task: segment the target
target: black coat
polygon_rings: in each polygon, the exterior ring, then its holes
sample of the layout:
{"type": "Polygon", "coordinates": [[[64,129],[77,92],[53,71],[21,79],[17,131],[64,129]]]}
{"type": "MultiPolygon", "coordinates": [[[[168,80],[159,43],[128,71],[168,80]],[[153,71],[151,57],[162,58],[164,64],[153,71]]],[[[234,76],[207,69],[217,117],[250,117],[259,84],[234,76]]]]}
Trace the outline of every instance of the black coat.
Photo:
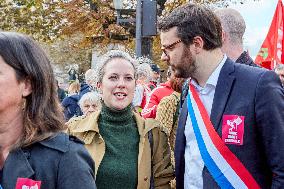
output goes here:
{"type": "Polygon", "coordinates": [[[66,94],[64,90],[58,87],[57,91],[59,100],[61,103],[66,96],[66,94]]]}
{"type": "Polygon", "coordinates": [[[64,116],[66,121],[67,121],[74,116],[78,116],[82,115],[82,112],[78,103],[80,99],[80,96],[75,94],[75,95],[68,96],[65,98],[64,99],[61,104],[62,104],[62,105],[64,109],[64,116]]]}
{"type": "Polygon", "coordinates": [[[259,65],[255,64],[251,57],[249,55],[247,51],[244,51],[238,58],[238,59],[234,62],[239,63],[255,67],[260,67],[259,65]]]}
{"type": "Polygon", "coordinates": [[[80,188],[89,189],[96,189],[93,169],[94,171],[94,162],[84,147],[83,143],[76,138],[63,133],[60,133],[54,137],[34,144],[27,148],[16,149],[16,150],[10,152],[5,162],[2,172],[2,177],[0,180],[3,189],[16,189],[17,178],[28,178],[37,181],[41,181],[41,185],[40,189],[76,189],[80,188]]]}

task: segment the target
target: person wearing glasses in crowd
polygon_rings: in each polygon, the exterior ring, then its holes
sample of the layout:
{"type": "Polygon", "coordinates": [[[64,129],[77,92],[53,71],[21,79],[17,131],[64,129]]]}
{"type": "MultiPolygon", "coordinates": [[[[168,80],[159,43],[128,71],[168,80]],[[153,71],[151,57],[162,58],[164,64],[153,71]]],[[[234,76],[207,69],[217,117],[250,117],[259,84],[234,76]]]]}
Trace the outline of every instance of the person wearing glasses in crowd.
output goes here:
{"type": "Polygon", "coordinates": [[[206,189],[229,188],[283,188],[284,184],[284,116],[283,112],[284,106],[284,92],[279,79],[274,72],[264,69],[235,63],[222,52],[222,29],[220,20],[212,10],[201,5],[188,3],[173,10],[169,15],[162,18],[159,23],[160,36],[163,53],[161,59],[171,66],[175,77],[190,78],[188,94],[180,114],[175,146],[175,161],[176,185],[177,189],[188,188],[202,188],[206,189]]]}
{"type": "Polygon", "coordinates": [[[170,159],[170,150],[166,134],[155,120],[151,119],[145,120],[141,118],[139,114],[135,113],[133,109],[132,104],[136,82],[137,62],[132,59],[129,54],[119,50],[112,50],[105,54],[97,64],[98,88],[101,94],[102,100],[102,106],[100,110],[80,120],[68,123],[68,133],[76,136],[85,142],[86,147],[95,161],[96,165],[95,170],[97,187],[100,189],[139,189],[158,188],[165,189],[170,188],[170,182],[173,178],[173,171],[170,159]]]}
{"type": "Polygon", "coordinates": [[[57,94],[56,83],[50,62],[47,56],[37,43],[29,37],[20,33],[6,32],[0,32],[0,136],[0,188],[7,189],[21,188],[52,189],[76,189],[80,188],[89,189],[96,189],[94,173],[93,170],[95,166],[92,159],[81,141],[64,133],[66,129],[64,123],[63,116],[57,94]]]}

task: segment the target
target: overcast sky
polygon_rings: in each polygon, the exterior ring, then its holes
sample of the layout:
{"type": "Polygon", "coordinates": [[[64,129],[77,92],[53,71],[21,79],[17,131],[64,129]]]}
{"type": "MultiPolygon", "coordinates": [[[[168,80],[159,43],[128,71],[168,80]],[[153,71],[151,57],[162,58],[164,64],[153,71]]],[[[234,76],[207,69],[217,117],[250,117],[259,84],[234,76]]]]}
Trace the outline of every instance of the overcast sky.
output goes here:
{"type": "Polygon", "coordinates": [[[278,0],[260,0],[256,2],[252,1],[248,1],[242,5],[235,5],[230,7],[237,9],[241,13],[244,18],[246,22],[247,29],[245,34],[244,41],[245,48],[249,50],[250,56],[255,57],[259,50],[266,36],[275,11],[278,0]]]}

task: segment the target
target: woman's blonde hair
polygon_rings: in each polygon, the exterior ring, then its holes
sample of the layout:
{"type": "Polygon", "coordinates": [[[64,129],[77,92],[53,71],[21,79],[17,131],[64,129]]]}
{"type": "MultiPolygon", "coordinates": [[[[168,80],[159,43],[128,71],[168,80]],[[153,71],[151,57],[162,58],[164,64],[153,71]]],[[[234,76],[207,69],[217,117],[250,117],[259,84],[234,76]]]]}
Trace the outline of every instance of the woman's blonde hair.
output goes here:
{"type": "Polygon", "coordinates": [[[132,65],[134,69],[134,73],[136,79],[137,78],[136,74],[137,70],[138,63],[137,63],[135,59],[134,59],[126,52],[119,50],[112,50],[110,51],[109,51],[101,57],[100,61],[97,63],[96,68],[96,74],[98,78],[98,81],[99,83],[102,82],[103,77],[105,73],[104,67],[105,68],[107,64],[107,63],[114,59],[119,58],[129,61],[132,65]]]}

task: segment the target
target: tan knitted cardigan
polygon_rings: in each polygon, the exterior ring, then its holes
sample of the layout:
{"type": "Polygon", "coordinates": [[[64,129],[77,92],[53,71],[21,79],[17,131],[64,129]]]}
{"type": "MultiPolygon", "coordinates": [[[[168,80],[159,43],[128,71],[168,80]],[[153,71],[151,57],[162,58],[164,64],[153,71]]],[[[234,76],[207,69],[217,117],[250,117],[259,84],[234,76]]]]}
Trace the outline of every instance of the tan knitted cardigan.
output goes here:
{"type": "Polygon", "coordinates": [[[158,120],[161,124],[162,126],[166,128],[169,139],[170,146],[172,151],[174,150],[174,146],[175,142],[177,125],[177,118],[174,124],[174,119],[177,108],[178,103],[179,105],[180,97],[180,93],[176,92],[173,92],[172,94],[163,98],[160,102],[157,108],[156,116],[156,120],[158,120]]]}

